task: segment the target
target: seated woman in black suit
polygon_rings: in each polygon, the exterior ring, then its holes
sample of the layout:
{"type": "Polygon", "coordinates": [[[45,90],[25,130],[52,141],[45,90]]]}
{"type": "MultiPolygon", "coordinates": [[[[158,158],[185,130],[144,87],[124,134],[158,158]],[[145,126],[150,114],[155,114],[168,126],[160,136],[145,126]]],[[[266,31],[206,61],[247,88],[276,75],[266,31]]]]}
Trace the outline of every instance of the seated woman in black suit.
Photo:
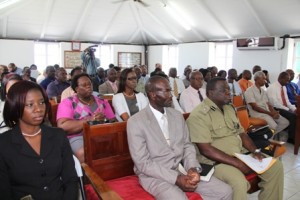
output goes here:
{"type": "Polygon", "coordinates": [[[78,192],[78,182],[71,150],[68,140],[65,135],[65,132],[61,129],[49,127],[42,124],[44,120],[49,104],[48,99],[41,87],[35,83],[28,81],[19,81],[12,86],[9,90],[4,108],[4,120],[7,126],[11,127],[12,129],[0,135],[0,199],[10,200],[13,199],[21,199],[24,197],[29,197],[23,199],[28,199],[59,200],[63,199],[70,200],[77,200],[78,192]]]}

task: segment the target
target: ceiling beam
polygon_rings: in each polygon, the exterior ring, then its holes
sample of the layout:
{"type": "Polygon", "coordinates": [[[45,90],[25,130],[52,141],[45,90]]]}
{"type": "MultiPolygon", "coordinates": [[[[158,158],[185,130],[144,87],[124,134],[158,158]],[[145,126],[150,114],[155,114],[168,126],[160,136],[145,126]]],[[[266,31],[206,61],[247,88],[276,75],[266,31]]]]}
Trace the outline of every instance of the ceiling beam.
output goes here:
{"type": "Polygon", "coordinates": [[[255,19],[256,21],[264,32],[265,32],[266,36],[270,36],[270,32],[269,31],[264,24],[255,10],[251,4],[249,0],[243,0],[243,1],[248,8],[255,19]]]}
{"type": "Polygon", "coordinates": [[[223,31],[228,39],[232,39],[232,37],[228,30],[227,30],[223,24],[211,10],[207,4],[203,1],[197,1],[197,2],[204,11],[206,11],[215,22],[223,31]]]}
{"type": "Polygon", "coordinates": [[[146,34],[148,35],[154,40],[158,43],[164,43],[160,40],[149,31],[145,31],[146,34]]]}
{"type": "Polygon", "coordinates": [[[142,10],[143,8],[143,12],[150,16],[154,21],[156,23],[162,27],[164,27],[165,31],[169,33],[170,37],[176,42],[183,42],[180,40],[170,31],[171,29],[168,25],[164,23],[153,14],[148,9],[141,7],[142,10]]]}
{"type": "Polygon", "coordinates": [[[2,19],[3,21],[2,32],[2,36],[4,39],[7,35],[7,29],[8,17],[7,16],[2,19]]]}
{"type": "Polygon", "coordinates": [[[100,41],[105,42],[109,36],[110,31],[114,23],[114,22],[119,15],[118,14],[123,6],[124,5],[124,1],[123,0],[113,14],[111,19],[110,20],[108,24],[108,27],[105,29],[104,36],[101,41],[101,38],[100,41]]]}
{"type": "MultiPolygon", "coordinates": [[[[139,7],[138,7],[140,3],[132,1],[133,2],[129,2],[130,4],[130,8],[132,12],[134,19],[136,22],[136,23],[140,30],[142,36],[143,44],[148,44],[148,41],[146,36],[144,32],[145,29],[141,20],[141,17],[139,13],[139,7]]],[[[143,6],[142,4],[141,6],[143,6]]]]}
{"type": "Polygon", "coordinates": [[[82,11],[76,27],[75,26],[75,30],[72,37],[72,40],[78,40],[79,35],[81,30],[82,30],[83,25],[86,23],[84,23],[86,20],[88,12],[89,14],[90,7],[94,0],[88,0],[86,4],[85,2],[85,8],[84,6],[83,13],[82,11]]]}
{"type": "Polygon", "coordinates": [[[127,42],[128,43],[132,43],[132,42],[138,35],[139,31],[138,27],[137,30],[134,31],[134,35],[133,33],[127,42]]]}
{"type": "MultiPolygon", "coordinates": [[[[33,4],[33,1],[40,1],[38,0],[23,0],[14,5],[10,6],[9,6],[7,10],[3,12],[1,10],[0,19],[1,19],[5,17],[10,15],[10,14],[14,13],[28,5],[33,4]]],[[[3,10],[5,10],[4,8],[3,10]]]]}
{"type": "Polygon", "coordinates": [[[50,17],[53,11],[54,3],[55,5],[55,0],[48,0],[45,7],[45,16],[42,29],[40,36],[41,39],[43,39],[45,35],[49,22],[50,17]]]}

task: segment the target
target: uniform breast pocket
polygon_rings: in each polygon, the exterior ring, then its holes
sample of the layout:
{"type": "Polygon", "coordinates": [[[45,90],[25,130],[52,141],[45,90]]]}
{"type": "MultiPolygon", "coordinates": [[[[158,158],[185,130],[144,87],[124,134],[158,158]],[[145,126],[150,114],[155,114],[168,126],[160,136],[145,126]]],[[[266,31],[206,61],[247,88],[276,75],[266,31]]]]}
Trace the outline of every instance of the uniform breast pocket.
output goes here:
{"type": "Polygon", "coordinates": [[[211,131],[212,135],[213,138],[217,138],[225,136],[227,134],[223,134],[226,132],[226,126],[227,125],[223,124],[214,123],[212,126],[212,127],[211,131]]]}

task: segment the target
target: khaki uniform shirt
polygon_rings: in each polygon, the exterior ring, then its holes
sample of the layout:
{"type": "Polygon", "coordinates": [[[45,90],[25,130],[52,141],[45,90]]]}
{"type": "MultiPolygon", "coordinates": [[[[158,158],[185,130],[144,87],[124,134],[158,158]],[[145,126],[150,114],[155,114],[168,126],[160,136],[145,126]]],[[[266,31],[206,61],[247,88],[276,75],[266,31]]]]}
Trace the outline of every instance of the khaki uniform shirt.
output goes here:
{"type": "MultiPolygon", "coordinates": [[[[203,102],[192,111],[187,121],[187,124],[190,132],[191,142],[196,143],[210,143],[214,147],[224,152],[229,155],[234,155],[234,153],[239,153],[243,150],[242,146],[242,142],[239,134],[245,132],[241,125],[236,115],[234,108],[230,105],[224,105],[223,112],[217,107],[218,106],[207,97],[203,102]]],[[[213,164],[213,161],[200,154],[198,149],[196,146],[197,154],[197,159],[202,163],[213,164]]]]}

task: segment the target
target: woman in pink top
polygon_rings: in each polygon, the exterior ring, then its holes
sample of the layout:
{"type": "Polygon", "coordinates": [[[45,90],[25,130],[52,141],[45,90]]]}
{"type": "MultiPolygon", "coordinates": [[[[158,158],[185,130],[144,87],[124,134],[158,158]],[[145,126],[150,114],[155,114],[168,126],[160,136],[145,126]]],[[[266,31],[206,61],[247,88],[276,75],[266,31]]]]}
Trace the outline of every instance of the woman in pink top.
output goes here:
{"type": "Polygon", "coordinates": [[[105,122],[107,121],[112,122],[116,121],[115,116],[110,105],[107,100],[101,99],[96,96],[92,95],[93,90],[91,81],[90,77],[86,74],[79,74],[74,77],[71,84],[72,89],[74,90],[76,94],[70,97],[65,99],[59,104],[57,112],[57,125],[68,133],[68,137],[71,145],[72,150],[76,157],[82,162],[84,161],[84,157],[83,138],[82,134],[83,128],[83,123],[90,121],[94,121],[105,122]]]}

